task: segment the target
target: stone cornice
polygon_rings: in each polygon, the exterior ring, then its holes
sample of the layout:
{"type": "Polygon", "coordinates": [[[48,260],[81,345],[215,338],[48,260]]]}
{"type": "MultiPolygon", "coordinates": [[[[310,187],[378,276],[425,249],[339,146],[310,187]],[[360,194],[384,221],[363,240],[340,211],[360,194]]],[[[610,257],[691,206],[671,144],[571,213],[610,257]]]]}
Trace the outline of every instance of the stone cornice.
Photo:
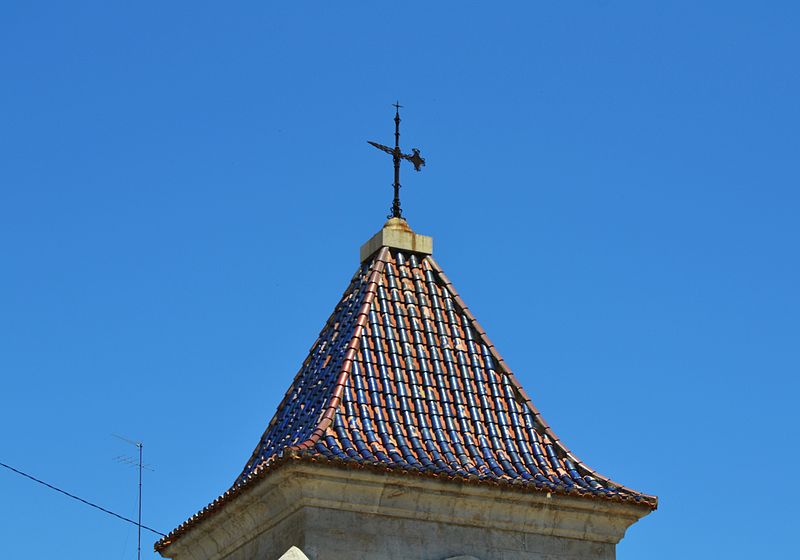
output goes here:
{"type": "Polygon", "coordinates": [[[542,535],[614,544],[622,538],[627,528],[650,511],[647,506],[612,502],[538,492],[526,493],[509,488],[479,486],[460,482],[406,477],[398,474],[336,468],[329,465],[300,462],[288,462],[255,484],[216,515],[195,526],[160,552],[163,556],[179,559],[221,559],[304,508],[330,510],[332,516],[341,511],[364,513],[387,517],[542,535]]]}

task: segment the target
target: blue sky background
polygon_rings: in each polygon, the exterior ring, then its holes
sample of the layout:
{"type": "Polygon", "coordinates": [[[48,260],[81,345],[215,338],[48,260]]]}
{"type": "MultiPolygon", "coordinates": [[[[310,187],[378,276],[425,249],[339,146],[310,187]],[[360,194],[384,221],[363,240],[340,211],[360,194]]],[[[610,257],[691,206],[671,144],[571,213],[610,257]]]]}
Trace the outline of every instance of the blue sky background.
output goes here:
{"type": "MultiPolygon", "coordinates": [[[[392,101],[404,103],[403,144],[420,147],[429,164],[420,175],[404,170],[403,205],[412,228],[435,237],[435,255],[558,435],[589,465],[636,489],[660,495],[660,509],[631,528],[618,548],[619,559],[783,557],[796,548],[798,432],[796,416],[800,354],[799,175],[800,135],[799,6],[796,2],[527,2],[515,4],[405,2],[387,7],[368,4],[229,2],[103,2],[2,2],[0,14],[0,459],[130,517],[135,515],[135,470],[114,463],[115,456],[136,451],[109,434],[144,439],[146,460],[157,467],[145,475],[145,523],[167,532],[226,489],[245,463],[295,372],[358,264],[358,247],[382,225],[391,200],[391,165],[365,141],[392,142],[392,101]]],[[[135,559],[135,529],[1,469],[0,557],[135,559]]],[[[144,557],[154,557],[147,534],[144,557]]]]}

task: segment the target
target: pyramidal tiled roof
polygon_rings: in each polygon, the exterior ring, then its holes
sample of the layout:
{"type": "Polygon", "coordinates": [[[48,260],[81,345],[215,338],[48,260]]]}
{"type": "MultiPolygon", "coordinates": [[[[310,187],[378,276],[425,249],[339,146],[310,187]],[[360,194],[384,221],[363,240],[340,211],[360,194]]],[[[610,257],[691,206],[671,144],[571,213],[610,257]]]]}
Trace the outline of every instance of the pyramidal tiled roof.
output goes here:
{"type": "Polygon", "coordinates": [[[155,546],[162,549],[181,533],[286,460],[308,460],[415,475],[512,485],[524,489],[643,504],[655,510],[658,498],[631,490],[593,471],[570,452],[544,420],[432,255],[403,248],[403,242],[380,247],[363,261],[313,346],[245,467],[229,491],[163,539],[155,546]]]}

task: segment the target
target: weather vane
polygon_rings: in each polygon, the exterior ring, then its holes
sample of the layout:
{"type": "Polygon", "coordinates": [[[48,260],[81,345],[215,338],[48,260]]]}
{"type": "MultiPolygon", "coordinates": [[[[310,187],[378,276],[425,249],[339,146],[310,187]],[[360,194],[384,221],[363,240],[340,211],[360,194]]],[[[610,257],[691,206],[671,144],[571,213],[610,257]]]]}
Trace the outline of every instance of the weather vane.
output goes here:
{"type": "Polygon", "coordinates": [[[402,159],[408,160],[413,164],[416,171],[420,171],[421,167],[425,165],[425,159],[420,155],[420,151],[416,148],[412,148],[412,154],[403,154],[399,146],[399,140],[400,134],[399,130],[400,122],[399,110],[402,106],[397,102],[393,105],[396,109],[396,114],[394,118],[395,124],[395,146],[393,149],[379,143],[368,141],[369,144],[393,156],[394,172],[394,198],[389,218],[402,218],[402,213],[399,195],[400,183],[399,179],[400,173],[400,163],[402,159]]]}

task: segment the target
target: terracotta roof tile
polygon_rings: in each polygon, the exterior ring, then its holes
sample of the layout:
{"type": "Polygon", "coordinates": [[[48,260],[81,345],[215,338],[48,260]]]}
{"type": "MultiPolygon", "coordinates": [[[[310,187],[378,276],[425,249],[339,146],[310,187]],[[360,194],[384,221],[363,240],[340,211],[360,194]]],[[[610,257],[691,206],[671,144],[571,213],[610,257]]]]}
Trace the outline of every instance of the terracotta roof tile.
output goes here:
{"type": "Polygon", "coordinates": [[[155,545],[160,550],[187,529],[276,466],[290,458],[448,478],[454,477],[478,482],[520,485],[529,489],[637,503],[656,509],[657,498],[632,490],[599,475],[576,458],[548,426],[433,258],[384,247],[361,265],[312,348],[243,471],[227,493],[155,545]]]}

